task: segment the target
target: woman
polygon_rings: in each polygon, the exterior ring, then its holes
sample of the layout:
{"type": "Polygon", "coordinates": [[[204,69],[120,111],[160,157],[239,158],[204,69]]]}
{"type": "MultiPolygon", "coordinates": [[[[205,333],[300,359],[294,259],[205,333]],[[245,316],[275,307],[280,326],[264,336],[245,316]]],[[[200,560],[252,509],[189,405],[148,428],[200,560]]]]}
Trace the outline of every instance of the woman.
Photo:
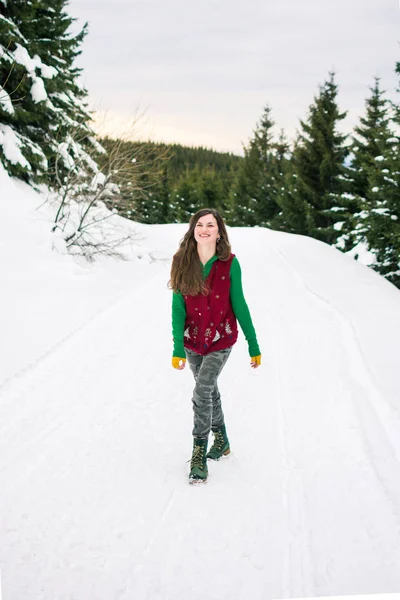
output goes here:
{"type": "Polygon", "coordinates": [[[194,413],[193,449],[189,479],[190,483],[206,482],[208,474],[207,458],[217,460],[231,452],[226,430],[217,381],[238,336],[237,319],[247,339],[252,368],[257,368],[261,363],[261,356],[250,314],[242,290],[240,265],[236,257],[232,254],[226,229],[222,218],[217,210],[205,208],[199,211],[190,219],[189,227],[172,262],[170,286],[173,290],[172,315],[173,338],[174,344],[172,366],[180,370],[184,369],[187,358],[196,382],[192,400],[194,413]],[[214,435],[214,443],[207,454],[208,437],[211,429],[214,435]]]}

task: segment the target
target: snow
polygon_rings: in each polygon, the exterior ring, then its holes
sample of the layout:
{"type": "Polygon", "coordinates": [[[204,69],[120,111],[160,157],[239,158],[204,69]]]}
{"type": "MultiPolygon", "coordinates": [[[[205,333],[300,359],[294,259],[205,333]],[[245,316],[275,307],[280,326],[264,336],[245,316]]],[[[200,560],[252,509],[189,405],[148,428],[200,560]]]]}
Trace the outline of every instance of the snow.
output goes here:
{"type": "Polygon", "coordinates": [[[47,93],[44,84],[43,80],[39,77],[32,77],[33,84],[32,84],[30,92],[33,100],[36,103],[47,100],[47,93]]]}
{"type": "Polygon", "coordinates": [[[11,99],[9,95],[1,85],[0,86],[0,108],[9,114],[14,114],[14,108],[11,99]]]}
{"type": "Polygon", "coordinates": [[[104,186],[106,183],[107,178],[106,177],[103,173],[99,172],[97,173],[96,173],[92,180],[90,187],[92,191],[96,191],[99,186],[104,186]]]}
{"type": "Polygon", "coordinates": [[[45,64],[42,62],[38,56],[35,56],[35,60],[39,62],[40,64],[38,65],[41,71],[43,77],[47,79],[51,79],[56,76],[57,76],[58,72],[56,68],[45,64]]]}
{"type": "MultiPolygon", "coordinates": [[[[17,27],[14,22],[7,18],[2,15],[0,15],[0,21],[1,21],[9,26],[13,32],[17,33],[18,37],[24,41],[26,41],[26,40],[17,27]]],[[[5,53],[4,56],[8,61],[8,47],[6,47],[1,44],[0,45],[0,49],[2,52],[2,58],[3,56],[3,52],[5,53]]]]}
{"type": "Polygon", "coordinates": [[[71,170],[75,167],[75,162],[72,156],[69,152],[70,144],[69,142],[62,142],[58,144],[57,149],[57,153],[60,157],[68,169],[71,170]]]}
{"type": "Polygon", "coordinates": [[[57,75],[58,72],[56,68],[46,65],[43,63],[38,55],[35,55],[32,59],[29,55],[28,50],[17,43],[16,48],[12,53],[17,63],[23,65],[27,70],[31,77],[35,75],[36,69],[40,69],[41,73],[44,78],[50,79],[57,75]]]}
{"type": "Polygon", "coordinates": [[[343,220],[342,222],[338,222],[333,225],[334,229],[337,231],[341,231],[345,222],[343,220]]]}
{"type": "MultiPolygon", "coordinates": [[[[370,251],[367,245],[363,242],[359,242],[356,246],[346,253],[347,256],[354,258],[360,263],[367,266],[372,266],[376,262],[376,258],[374,254],[370,251]]],[[[362,229],[361,223],[356,229],[362,229]]]]}
{"type": "Polygon", "coordinates": [[[71,104],[71,100],[67,94],[65,93],[53,93],[52,96],[53,98],[57,98],[63,102],[67,104],[71,104]]]}
{"type": "Polygon", "coordinates": [[[66,254],[64,242],[50,233],[53,215],[51,206],[23,183],[12,181],[0,167],[0,245],[2,287],[0,365],[0,561],[4,599],[47,600],[70,598],[77,600],[173,600],[260,599],[396,592],[400,587],[400,403],[398,384],[398,364],[400,329],[400,291],[363,264],[314,239],[257,228],[229,228],[232,246],[242,265],[244,286],[263,354],[263,365],[253,372],[242,335],[221,375],[220,384],[232,453],[228,459],[210,465],[209,483],[201,488],[187,485],[191,442],[191,392],[194,384],[189,369],[174,371],[171,366],[170,292],[167,288],[170,261],[187,227],[183,225],[141,225],[119,220],[135,238],[126,261],[103,259],[90,266],[66,254]]]}
{"type": "Polygon", "coordinates": [[[42,150],[39,146],[35,144],[27,137],[24,137],[20,139],[22,139],[24,144],[28,147],[29,147],[32,152],[33,153],[41,157],[41,164],[43,168],[43,169],[47,169],[48,165],[48,162],[46,157],[42,150]]]}
{"type": "Polygon", "coordinates": [[[44,101],[48,98],[43,79],[36,74],[36,70],[40,69],[42,76],[47,79],[50,79],[57,75],[58,72],[56,68],[47,65],[43,63],[38,55],[31,58],[26,48],[22,47],[20,44],[16,44],[16,49],[11,53],[17,63],[23,65],[29,74],[32,84],[30,92],[33,100],[36,103],[44,101]]]}
{"type": "Polygon", "coordinates": [[[10,126],[0,123],[0,144],[3,148],[4,155],[7,160],[12,164],[19,164],[29,170],[31,169],[30,165],[20,150],[21,142],[19,137],[10,126]]]}
{"type": "Polygon", "coordinates": [[[30,170],[31,166],[20,150],[21,147],[28,147],[33,154],[40,156],[41,160],[41,164],[45,170],[48,165],[47,160],[43,152],[39,146],[34,144],[29,138],[20,135],[9,126],[4,124],[0,124],[0,145],[2,146],[5,157],[11,164],[18,164],[30,170]]]}
{"type": "Polygon", "coordinates": [[[371,211],[372,212],[376,214],[385,215],[383,216],[387,216],[391,213],[390,212],[388,208],[372,208],[371,211]]]}
{"type": "Polygon", "coordinates": [[[103,146],[97,141],[95,137],[91,136],[87,136],[89,141],[93,146],[96,150],[98,152],[101,154],[106,154],[107,152],[103,146]]]}

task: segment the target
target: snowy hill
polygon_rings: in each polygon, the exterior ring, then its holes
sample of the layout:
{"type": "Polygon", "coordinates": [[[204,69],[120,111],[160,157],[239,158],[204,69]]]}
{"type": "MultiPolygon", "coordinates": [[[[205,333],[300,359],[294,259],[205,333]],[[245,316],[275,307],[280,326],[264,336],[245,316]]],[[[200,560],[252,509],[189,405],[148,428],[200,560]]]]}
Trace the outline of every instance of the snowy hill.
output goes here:
{"type": "Polygon", "coordinates": [[[49,600],[69,598],[76,600],[235,600],[391,592],[400,591],[400,396],[397,383],[400,330],[400,291],[367,268],[316,240],[262,229],[230,229],[231,243],[242,265],[245,291],[263,354],[263,367],[252,372],[242,335],[221,377],[221,388],[233,454],[227,459],[211,465],[209,483],[201,488],[187,485],[187,476],[191,447],[191,373],[171,369],[170,293],[167,288],[170,260],[186,227],[181,225],[145,226],[125,223],[137,236],[128,261],[118,262],[108,259],[91,266],[76,263],[71,256],[52,250],[51,211],[41,197],[23,184],[13,182],[0,170],[0,246],[2,286],[0,321],[0,563],[3,597],[15,600],[49,600]]]}

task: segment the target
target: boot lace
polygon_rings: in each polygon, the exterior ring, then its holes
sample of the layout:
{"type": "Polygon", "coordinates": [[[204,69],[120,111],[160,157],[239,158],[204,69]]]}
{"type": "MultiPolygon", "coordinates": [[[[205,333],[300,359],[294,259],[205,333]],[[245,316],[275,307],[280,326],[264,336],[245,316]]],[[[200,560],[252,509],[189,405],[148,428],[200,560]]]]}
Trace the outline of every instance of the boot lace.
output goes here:
{"type": "Polygon", "coordinates": [[[224,437],[222,432],[221,431],[217,431],[212,433],[214,434],[213,448],[216,448],[217,450],[221,450],[224,444],[224,437]]]}
{"type": "Polygon", "coordinates": [[[193,450],[193,453],[191,458],[188,462],[192,463],[191,464],[191,468],[198,467],[203,467],[203,461],[204,447],[199,445],[196,445],[193,450]]]}

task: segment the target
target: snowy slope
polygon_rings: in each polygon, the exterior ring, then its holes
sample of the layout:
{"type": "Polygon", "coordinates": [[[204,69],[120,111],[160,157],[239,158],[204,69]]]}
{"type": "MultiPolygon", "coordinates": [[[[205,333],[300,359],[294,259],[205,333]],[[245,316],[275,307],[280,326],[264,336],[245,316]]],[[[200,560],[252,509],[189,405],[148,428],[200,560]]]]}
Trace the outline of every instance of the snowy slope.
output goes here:
{"type": "Polygon", "coordinates": [[[245,289],[263,354],[263,367],[252,372],[242,335],[220,379],[232,450],[230,458],[211,465],[209,483],[199,488],[186,484],[191,447],[191,391],[194,385],[189,369],[179,373],[171,368],[170,293],[167,289],[170,259],[186,226],[133,226],[139,237],[128,262],[103,261],[92,267],[77,265],[71,257],[51,251],[50,212],[38,195],[0,173],[1,332],[0,413],[0,561],[4,598],[19,600],[143,600],[182,600],[259,599],[400,591],[400,402],[397,377],[400,333],[400,292],[369,269],[316,240],[258,229],[230,229],[232,246],[242,265],[245,289]]]}

